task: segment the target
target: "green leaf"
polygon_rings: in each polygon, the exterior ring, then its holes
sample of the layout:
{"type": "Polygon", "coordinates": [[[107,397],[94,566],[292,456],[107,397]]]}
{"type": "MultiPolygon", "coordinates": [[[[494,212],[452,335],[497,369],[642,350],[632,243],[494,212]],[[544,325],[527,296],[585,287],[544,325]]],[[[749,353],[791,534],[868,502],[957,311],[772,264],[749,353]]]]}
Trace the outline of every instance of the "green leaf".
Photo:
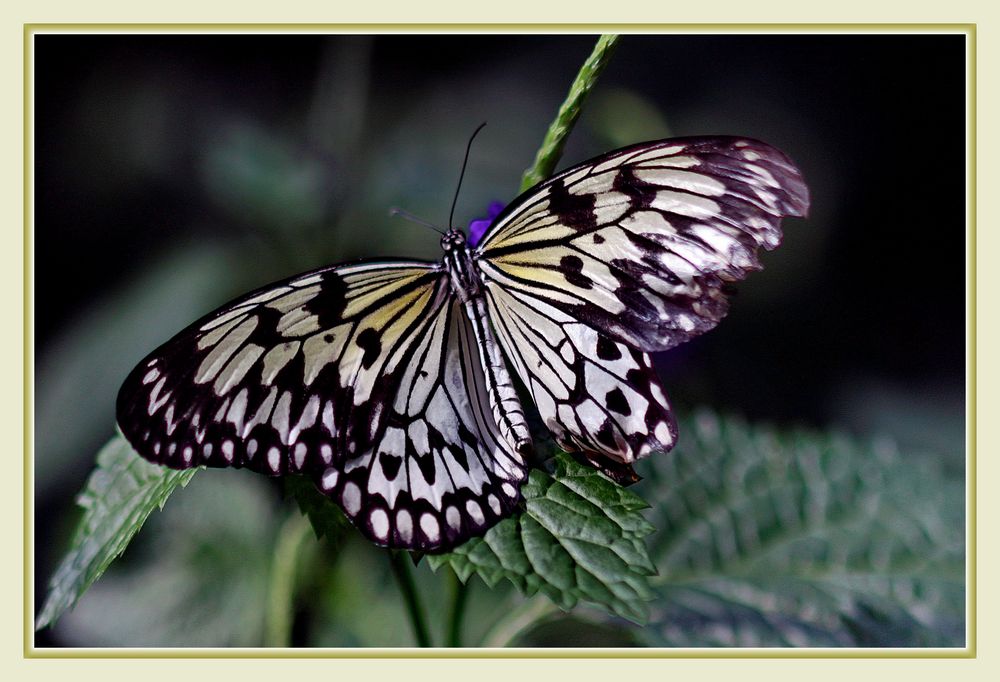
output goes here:
{"type": "Polygon", "coordinates": [[[346,531],[352,528],[351,524],[337,505],[319,491],[312,481],[303,476],[293,475],[285,477],[284,482],[286,494],[294,498],[303,514],[308,517],[317,539],[325,537],[332,541],[338,541],[346,531]]]}
{"type": "Polygon", "coordinates": [[[47,597],[36,622],[36,630],[52,624],[101,576],[113,560],[122,553],[152,511],[161,507],[175,487],[186,485],[197,470],[176,471],[151,464],[138,456],[121,435],[115,435],[97,455],[97,464],[77,502],[85,511],[68,552],[50,581],[47,597]]]}
{"type": "Polygon", "coordinates": [[[649,460],[640,490],[657,502],[653,522],[660,530],[652,540],[652,553],[661,574],[654,585],[658,597],[644,635],[650,645],[662,646],[960,646],[964,644],[964,481],[945,478],[939,459],[900,453],[888,442],[863,443],[843,436],[800,430],[782,432],[703,412],[681,426],[681,439],[674,453],[649,460]]]}
{"type": "Polygon", "coordinates": [[[640,623],[647,617],[648,577],[655,569],[647,554],[644,539],[654,528],[641,517],[640,510],[649,507],[641,498],[610,481],[589,467],[578,464],[568,455],[561,453],[554,458],[552,474],[534,469],[522,489],[525,505],[523,512],[496,525],[481,538],[473,539],[447,554],[427,557],[433,569],[448,564],[464,582],[474,573],[491,587],[506,578],[527,596],[541,591],[562,609],[568,610],[581,601],[592,602],[611,612],[640,623]]]}
{"type": "MultiPolygon", "coordinates": [[[[296,510],[287,516],[276,508],[272,482],[250,471],[208,469],[196,476],[185,488],[176,490],[161,513],[151,515],[124,558],[113,565],[54,627],[54,637],[69,646],[165,647],[246,646],[267,646],[266,627],[280,625],[266,609],[283,595],[275,594],[275,583],[290,577],[281,545],[284,541],[304,538],[306,547],[315,546],[308,523],[296,510]],[[283,518],[293,519],[301,526],[290,533],[278,532],[283,518]]],[[[282,608],[293,609],[296,605],[284,595],[282,608]]]]}

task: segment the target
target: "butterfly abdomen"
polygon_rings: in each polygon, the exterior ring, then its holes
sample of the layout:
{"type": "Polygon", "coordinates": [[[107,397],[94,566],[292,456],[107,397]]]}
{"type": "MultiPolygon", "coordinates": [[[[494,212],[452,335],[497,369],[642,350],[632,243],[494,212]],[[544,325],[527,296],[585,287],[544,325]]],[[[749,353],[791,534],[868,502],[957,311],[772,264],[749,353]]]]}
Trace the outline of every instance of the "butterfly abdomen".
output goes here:
{"type": "Polygon", "coordinates": [[[462,303],[464,311],[472,326],[479,355],[479,361],[485,376],[487,393],[492,414],[501,435],[513,450],[525,457],[531,452],[531,437],[523,410],[502,352],[490,325],[482,284],[474,263],[466,246],[465,234],[457,230],[451,230],[442,239],[442,246],[445,252],[444,265],[448,272],[451,288],[457,299],[462,303]]]}
{"type": "Polygon", "coordinates": [[[531,437],[524,413],[509,371],[498,343],[488,322],[485,298],[479,295],[464,303],[464,310],[472,323],[478,346],[481,365],[486,376],[488,396],[492,413],[502,435],[513,448],[524,457],[531,453],[531,437]]]}

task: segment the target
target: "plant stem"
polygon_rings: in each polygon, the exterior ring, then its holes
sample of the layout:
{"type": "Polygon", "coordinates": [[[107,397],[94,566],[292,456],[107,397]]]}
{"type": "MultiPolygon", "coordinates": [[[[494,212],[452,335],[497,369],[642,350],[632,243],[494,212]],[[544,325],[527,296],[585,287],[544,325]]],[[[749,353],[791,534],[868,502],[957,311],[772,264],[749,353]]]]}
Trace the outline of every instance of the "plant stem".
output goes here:
{"type": "Polygon", "coordinates": [[[452,572],[452,595],[451,608],[449,616],[449,626],[447,638],[447,646],[452,647],[461,647],[462,625],[468,593],[468,585],[462,582],[455,573],[452,572]]]}
{"type": "Polygon", "coordinates": [[[601,35],[593,51],[580,69],[555,119],[550,126],[537,153],[533,166],[523,173],[520,191],[525,190],[550,176],[562,155],[566,140],[581,113],[584,100],[595,85],[598,78],[608,62],[619,39],[619,35],[611,34],[601,35]]]}
{"type": "Polygon", "coordinates": [[[390,551],[389,556],[394,575],[402,593],[418,647],[428,647],[432,646],[422,608],[409,564],[410,559],[404,551],[390,551]]]}
{"type": "Polygon", "coordinates": [[[311,533],[311,527],[308,519],[296,510],[291,513],[282,526],[278,536],[273,558],[265,617],[265,646],[276,647],[286,647],[290,645],[296,571],[299,558],[311,533]]]}

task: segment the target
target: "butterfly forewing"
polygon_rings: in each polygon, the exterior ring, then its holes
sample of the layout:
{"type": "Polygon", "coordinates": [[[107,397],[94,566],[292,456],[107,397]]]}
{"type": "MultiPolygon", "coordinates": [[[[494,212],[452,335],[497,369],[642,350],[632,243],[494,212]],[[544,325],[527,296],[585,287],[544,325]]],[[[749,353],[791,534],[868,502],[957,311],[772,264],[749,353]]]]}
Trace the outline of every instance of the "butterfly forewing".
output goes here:
{"type": "Polygon", "coordinates": [[[378,543],[396,547],[434,549],[450,546],[489,526],[514,508],[525,472],[523,464],[496,434],[496,424],[482,413],[482,374],[454,308],[454,299],[440,266],[420,263],[367,263],[320,270],[253,292],[190,326],[148,357],[129,375],[118,396],[118,424],[128,440],[145,458],[177,468],[201,465],[246,467],[266,474],[305,473],[342,507],[362,531],[378,543]]]}
{"type": "Polygon", "coordinates": [[[714,326],[724,316],[727,304],[723,286],[759,268],[758,247],[773,248],[781,241],[780,217],[805,214],[809,196],[798,169],[779,151],[763,143],[739,137],[677,138],[623,149],[574,167],[535,187],[510,205],[491,227],[477,250],[477,260],[490,264],[484,276],[496,280],[498,270],[505,278],[502,287],[515,285],[624,343],[648,351],[664,350],[714,326]]]}

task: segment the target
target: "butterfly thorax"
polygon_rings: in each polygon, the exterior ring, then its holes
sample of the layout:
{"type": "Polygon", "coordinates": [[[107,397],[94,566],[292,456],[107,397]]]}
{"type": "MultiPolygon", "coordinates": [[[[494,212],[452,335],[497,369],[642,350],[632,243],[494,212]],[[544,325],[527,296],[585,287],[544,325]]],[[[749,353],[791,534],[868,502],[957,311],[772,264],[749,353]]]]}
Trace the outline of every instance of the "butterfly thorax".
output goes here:
{"type": "Polygon", "coordinates": [[[443,264],[449,274],[452,290],[463,304],[481,294],[481,280],[475,268],[466,243],[466,235],[458,229],[451,229],[441,238],[441,245],[444,252],[443,264]]]}

